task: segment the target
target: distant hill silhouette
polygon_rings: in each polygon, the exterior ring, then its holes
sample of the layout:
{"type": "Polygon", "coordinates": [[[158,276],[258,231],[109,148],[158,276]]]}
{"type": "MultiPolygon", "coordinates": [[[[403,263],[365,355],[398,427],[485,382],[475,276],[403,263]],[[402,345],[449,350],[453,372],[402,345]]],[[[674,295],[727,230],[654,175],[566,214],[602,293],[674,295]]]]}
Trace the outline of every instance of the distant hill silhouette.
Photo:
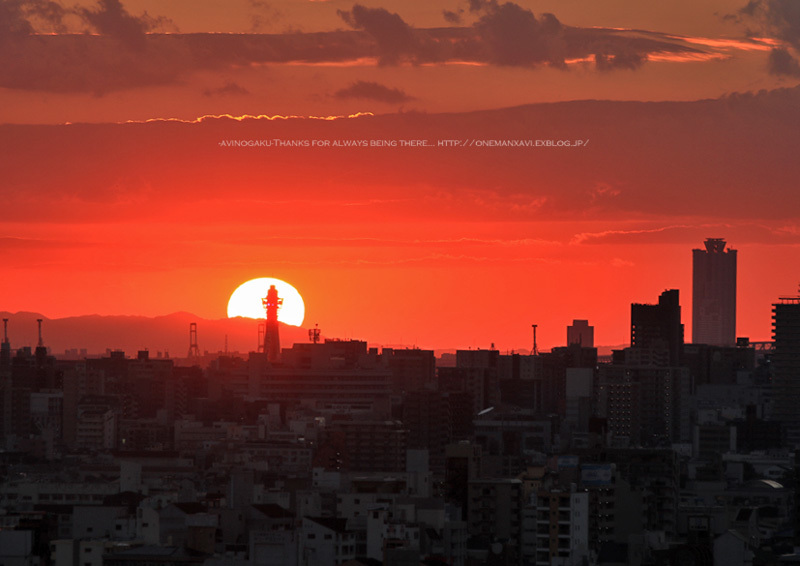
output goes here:
{"type": "MultiPolygon", "coordinates": [[[[108,349],[123,350],[128,354],[135,355],[137,351],[147,349],[154,353],[168,351],[171,357],[186,358],[189,348],[189,325],[193,322],[197,323],[198,345],[201,353],[206,351],[215,353],[224,350],[226,334],[229,352],[237,351],[243,354],[257,349],[257,320],[242,318],[207,320],[183,311],[159,317],[129,316],[109,316],[91,315],[51,319],[38,313],[26,312],[10,313],[0,311],[0,317],[9,319],[8,328],[9,341],[13,350],[26,346],[36,347],[38,339],[36,319],[43,319],[43,341],[53,355],[59,355],[70,349],[86,349],[89,355],[103,353],[108,349]]],[[[295,343],[308,341],[307,329],[280,324],[281,347],[288,347],[295,343]]]]}

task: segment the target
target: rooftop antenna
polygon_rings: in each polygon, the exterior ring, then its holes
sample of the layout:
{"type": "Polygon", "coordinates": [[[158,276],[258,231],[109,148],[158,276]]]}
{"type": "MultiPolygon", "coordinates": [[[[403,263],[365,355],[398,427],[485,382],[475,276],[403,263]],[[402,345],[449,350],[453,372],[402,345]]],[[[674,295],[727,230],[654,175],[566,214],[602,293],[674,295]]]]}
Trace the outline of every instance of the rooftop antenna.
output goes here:
{"type": "Polygon", "coordinates": [[[533,336],[533,340],[532,355],[537,356],[538,356],[538,350],[537,345],[536,332],[538,325],[536,324],[532,324],[533,336]]]}
{"type": "Polygon", "coordinates": [[[309,336],[309,340],[313,342],[311,343],[317,344],[320,340],[320,330],[317,323],[316,325],[315,323],[315,328],[311,329],[310,328],[308,332],[309,336]]]}
{"type": "Polygon", "coordinates": [[[192,322],[190,325],[189,335],[190,337],[190,343],[188,355],[189,358],[198,358],[200,357],[198,345],[197,340],[197,323],[192,322]]]}
{"type": "Polygon", "coordinates": [[[9,319],[7,318],[3,318],[4,332],[4,337],[3,342],[4,344],[8,344],[9,342],[7,328],[9,319]]]}
{"type": "Polygon", "coordinates": [[[44,347],[42,335],[42,325],[43,319],[37,319],[38,327],[38,342],[37,347],[40,347],[38,348],[44,347]]]}

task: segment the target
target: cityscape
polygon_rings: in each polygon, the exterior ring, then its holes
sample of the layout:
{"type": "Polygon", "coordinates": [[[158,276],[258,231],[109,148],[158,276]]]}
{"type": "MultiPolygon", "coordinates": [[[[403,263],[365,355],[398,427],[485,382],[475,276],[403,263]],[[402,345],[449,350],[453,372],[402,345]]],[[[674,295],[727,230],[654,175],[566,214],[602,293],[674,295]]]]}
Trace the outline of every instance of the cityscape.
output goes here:
{"type": "Polygon", "coordinates": [[[0,566],[775,566],[800,562],[800,13],[795,0],[608,0],[0,0],[0,566]]]}
{"type": "Polygon", "coordinates": [[[246,355],[200,352],[197,322],[189,325],[186,357],[110,351],[105,355],[54,354],[47,347],[41,318],[37,347],[13,348],[13,328],[6,317],[0,347],[1,457],[0,550],[4,564],[105,565],[507,564],[782,564],[797,561],[799,416],[800,296],[779,297],[772,307],[773,341],[757,342],[736,335],[737,251],[720,238],[710,238],[691,252],[694,290],[692,342],[685,340],[680,289],[666,289],[649,304],[630,304],[630,346],[599,356],[590,320],[575,320],[565,329],[564,344],[540,353],[535,340],[529,353],[504,353],[492,348],[437,354],[432,350],[369,347],[365,340],[322,339],[319,327],[309,330],[307,341],[283,345],[278,314],[284,302],[273,283],[263,298],[264,321],[250,320],[259,337],[257,349],[246,355]]]}

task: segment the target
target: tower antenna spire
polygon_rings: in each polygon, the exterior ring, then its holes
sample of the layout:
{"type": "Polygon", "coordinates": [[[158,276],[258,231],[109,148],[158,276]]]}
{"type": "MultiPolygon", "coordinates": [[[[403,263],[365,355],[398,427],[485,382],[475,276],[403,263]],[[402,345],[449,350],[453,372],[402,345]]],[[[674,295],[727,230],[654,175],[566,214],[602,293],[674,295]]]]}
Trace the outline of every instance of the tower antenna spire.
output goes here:
{"type": "Polygon", "coordinates": [[[265,341],[265,351],[270,362],[277,362],[280,355],[280,349],[278,312],[283,303],[283,299],[278,296],[278,292],[275,285],[270,285],[268,292],[266,297],[262,299],[262,305],[266,314],[265,341]]]}

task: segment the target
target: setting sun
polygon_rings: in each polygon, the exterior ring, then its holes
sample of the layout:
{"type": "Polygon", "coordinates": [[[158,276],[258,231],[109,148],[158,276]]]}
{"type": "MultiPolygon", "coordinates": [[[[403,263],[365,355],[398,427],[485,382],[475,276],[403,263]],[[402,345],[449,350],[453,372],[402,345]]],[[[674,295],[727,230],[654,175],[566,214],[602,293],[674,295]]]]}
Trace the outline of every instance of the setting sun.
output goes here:
{"type": "Polygon", "coordinates": [[[276,286],[279,297],[284,301],[278,312],[278,321],[293,326],[300,326],[304,319],[305,309],[303,299],[297,290],[291,285],[279,279],[271,278],[258,278],[245,282],[234,291],[229,300],[227,310],[228,317],[244,317],[256,319],[265,319],[265,312],[261,301],[266,295],[271,284],[276,286]]]}

